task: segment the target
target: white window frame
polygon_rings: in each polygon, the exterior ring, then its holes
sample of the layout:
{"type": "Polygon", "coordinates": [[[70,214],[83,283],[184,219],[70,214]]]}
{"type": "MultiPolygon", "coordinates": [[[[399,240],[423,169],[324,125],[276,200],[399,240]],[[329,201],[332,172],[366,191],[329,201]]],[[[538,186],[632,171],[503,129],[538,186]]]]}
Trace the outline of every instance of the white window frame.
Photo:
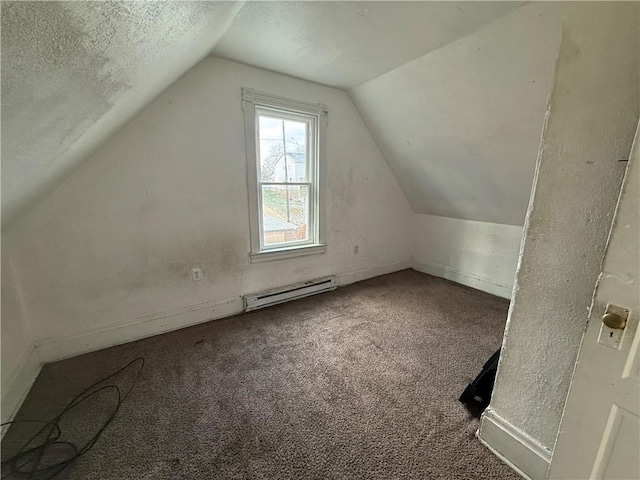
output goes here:
{"type": "Polygon", "coordinates": [[[250,88],[242,88],[242,106],[244,113],[248,182],[250,232],[251,242],[250,262],[254,263],[315,254],[325,253],[323,208],[324,200],[323,168],[324,164],[324,143],[327,115],[326,106],[319,104],[312,104],[255,91],[250,88]],[[301,116],[309,118],[308,124],[313,126],[308,135],[307,149],[313,156],[313,165],[308,169],[309,197],[309,240],[283,245],[263,246],[262,221],[262,200],[261,189],[263,183],[259,177],[258,132],[257,115],[272,112],[280,118],[290,118],[300,121],[301,116]]]}

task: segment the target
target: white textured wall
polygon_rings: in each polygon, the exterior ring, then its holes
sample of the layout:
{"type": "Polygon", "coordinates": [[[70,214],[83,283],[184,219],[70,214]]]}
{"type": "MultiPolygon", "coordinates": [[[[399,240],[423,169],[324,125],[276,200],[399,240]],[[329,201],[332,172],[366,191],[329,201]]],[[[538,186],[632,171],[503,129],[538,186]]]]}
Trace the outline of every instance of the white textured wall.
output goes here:
{"type": "Polygon", "coordinates": [[[350,94],[416,213],[522,226],[531,188],[544,115],[559,45],[563,2],[532,2],[469,35],[350,90],[350,94]]]}
{"type": "Polygon", "coordinates": [[[552,451],[586,320],[621,182],[629,156],[634,133],[640,112],[639,69],[640,50],[639,3],[578,2],[571,5],[565,22],[553,89],[537,167],[534,193],[525,224],[524,241],[506,331],[503,351],[491,405],[494,412],[548,450],[552,451]]]}
{"type": "Polygon", "coordinates": [[[602,273],[598,279],[589,313],[590,323],[583,338],[570,391],[568,396],[556,442],[548,479],[589,478],[595,470],[601,478],[640,478],[640,427],[636,421],[640,408],[640,355],[637,336],[640,317],[640,122],[636,131],[632,154],[629,161],[602,265],[602,273]],[[602,324],[600,320],[607,310],[609,304],[629,308],[629,314],[619,351],[603,347],[598,341],[602,324]],[[611,443],[611,456],[598,460],[598,454],[604,439],[611,443]],[[620,424],[609,431],[612,413],[620,424]],[[586,413],[590,422],[583,421],[586,413]],[[630,436],[624,437],[625,429],[630,436]]]}
{"type": "MultiPolygon", "coordinates": [[[[2,239],[19,272],[36,272],[21,284],[27,315],[39,340],[72,336],[109,329],[145,319],[147,315],[211,303],[237,302],[240,295],[326,275],[375,274],[409,266],[412,210],[345,92],[219,59],[207,58],[169,89],[58,188],[10,229],[2,239]],[[244,126],[240,100],[242,86],[291,98],[326,104],[329,112],[326,136],[326,254],[249,265],[249,230],[244,126]],[[191,279],[191,267],[202,267],[204,279],[194,284],[191,279]],[[359,254],[354,254],[353,245],[359,245],[359,254]]],[[[154,333],[153,325],[144,332],[154,333]]]]}
{"type": "Polygon", "coordinates": [[[506,298],[510,298],[512,290],[522,234],[522,227],[466,220],[428,215],[416,214],[414,218],[412,257],[413,268],[434,275],[452,280],[462,284],[506,298]]]}

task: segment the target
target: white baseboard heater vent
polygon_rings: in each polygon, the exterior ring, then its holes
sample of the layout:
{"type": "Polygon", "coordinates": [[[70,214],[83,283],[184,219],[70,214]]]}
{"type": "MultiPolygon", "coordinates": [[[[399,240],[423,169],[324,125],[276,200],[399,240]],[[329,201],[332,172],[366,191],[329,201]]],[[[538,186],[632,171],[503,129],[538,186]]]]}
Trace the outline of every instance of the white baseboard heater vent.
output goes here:
{"type": "Polygon", "coordinates": [[[244,306],[246,312],[266,307],[309,296],[337,289],[337,285],[334,277],[330,277],[317,280],[309,281],[294,285],[255,294],[246,295],[244,298],[244,306]]]}

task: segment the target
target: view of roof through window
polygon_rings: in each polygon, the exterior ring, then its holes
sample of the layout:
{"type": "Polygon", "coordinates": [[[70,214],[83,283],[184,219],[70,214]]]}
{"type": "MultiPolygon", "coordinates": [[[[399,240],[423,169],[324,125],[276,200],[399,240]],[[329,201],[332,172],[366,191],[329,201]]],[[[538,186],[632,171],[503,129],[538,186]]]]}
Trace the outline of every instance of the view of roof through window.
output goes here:
{"type": "Polygon", "coordinates": [[[259,115],[259,148],[262,209],[263,244],[268,245],[297,242],[308,240],[309,194],[309,180],[307,148],[307,123],[268,116],[259,115]]]}

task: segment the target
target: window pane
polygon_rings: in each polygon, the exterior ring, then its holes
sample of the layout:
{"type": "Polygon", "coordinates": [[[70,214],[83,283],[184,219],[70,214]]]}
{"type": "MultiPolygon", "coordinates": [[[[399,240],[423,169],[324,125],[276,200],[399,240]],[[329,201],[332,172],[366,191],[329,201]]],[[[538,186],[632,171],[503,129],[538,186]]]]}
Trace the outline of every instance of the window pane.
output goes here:
{"type": "Polygon", "coordinates": [[[303,122],[260,115],[258,132],[259,140],[260,172],[260,180],[264,182],[277,182],[281,183],[292,182],[307,182],[307,123],[303,122]]]}
{"type": "Polygon", "coordinates": [[[263,209],[262,213],[263,237],[263,244],[267,246],[295,242],[309,241],[309,185],[294,185],[290,186],[282,185],[262,185],[262,199],[263,209]]]}

